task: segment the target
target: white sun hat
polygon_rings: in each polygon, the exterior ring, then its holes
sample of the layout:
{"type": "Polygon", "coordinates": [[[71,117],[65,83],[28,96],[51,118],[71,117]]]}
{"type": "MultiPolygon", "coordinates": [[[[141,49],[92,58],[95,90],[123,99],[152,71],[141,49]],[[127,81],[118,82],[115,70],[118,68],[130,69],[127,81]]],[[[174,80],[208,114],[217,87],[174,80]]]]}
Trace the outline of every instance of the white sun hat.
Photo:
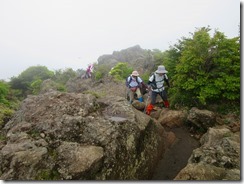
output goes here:
{"type": "Polygon", "coordinates": [[[159,68],[156,70],[156,73],[169,73],[167,72],[169,71],[165,70],[165,66],[161,65],[157,67],[159,68]]]}

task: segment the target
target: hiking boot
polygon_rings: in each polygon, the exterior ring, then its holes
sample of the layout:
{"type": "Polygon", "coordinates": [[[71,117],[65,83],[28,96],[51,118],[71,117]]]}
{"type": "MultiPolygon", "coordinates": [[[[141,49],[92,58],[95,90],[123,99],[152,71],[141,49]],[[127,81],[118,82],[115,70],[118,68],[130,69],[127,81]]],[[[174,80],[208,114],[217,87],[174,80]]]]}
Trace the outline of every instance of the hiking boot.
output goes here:
{"type": "Polygon", "coordinates": [[[149,115],[150,115],[150,114],[154,107],[152,104],[149,104],[146,109],[146,114],[149,115]]]}
{"type": "Polygon", "coordinates": [[[165,102],[164,100],[164,104],[165,108],[169,108],[169,103],[167,99],[165,102]]]}

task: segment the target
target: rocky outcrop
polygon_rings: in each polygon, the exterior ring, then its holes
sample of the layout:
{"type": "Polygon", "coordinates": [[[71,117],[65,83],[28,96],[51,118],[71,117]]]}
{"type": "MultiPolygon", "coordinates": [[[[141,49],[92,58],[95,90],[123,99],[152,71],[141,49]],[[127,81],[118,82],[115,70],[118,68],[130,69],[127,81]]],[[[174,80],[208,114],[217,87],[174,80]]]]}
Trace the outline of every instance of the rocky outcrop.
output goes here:
{"type": "MultiPolygon", "coordinates": [[[[218,116],[210,111],[193,108],[188,112],[179,110],[165,109],[159,104],[149,117],[143,111],[147,102],[146,95],[143,103],[135,101],[130,105],[126,100],[126,87],[120,83],[102,80],[94,82],[90,79],[84,80],[77,78],[67,82],[66,86],[68,93],[57,92],[50,82],[51,90],[44,86],[42,93],[37,96],[29,96],[22,103],[20,110],[16,112],[14,116],[3,128],[1,132],[0,149],[0,179],[5,180],[68,180],[72,179],[79,180],[141,180],[150,179],[159,160],[163,157],[165,150],[175,144],[179,138],[169,129],[183,126],[185,123],[209,131],[200,139],[202,146],[194,151],[187,165],[177,176],[174,180],[240,180],[240,123],[233,116],[218,116]],[[163,127],[168,127],[166,132],[163,127]]],[[[178,150],[181,154],[185,151],[178,150]]]]}
{"type": "Polygon", "coordinates": [[[171,128],[174,127],[182,127],[185,121],[186,121],[187,113],[186,111],[180,110],[173,110],[165,109],[165,108],[161,111],[158,121],[161,125],[166,126],[171,128]]]}
{"type": "Polygon", "coordinates": [[[115,51],[111,54],[109,54],[103,55],[98,58],[98,63],[99,65],[103,65],[110,66],[111,68],[117,64],[119,62],[125,62],[129,63],[129,65],[133,67],[141,73],[145,71],[146,70],[152,70],[154,61],[154,58],[152,52],[149,50],[142,49],[139,45],[135,45],[135,46],[119,51],[115,51]]]}
{"type": "Polygon", "coordinates": [[[207,110],[201,110],[195,107],[193,107],[189,112],[189,113],[187,117],[187,121],[196,127],[200,129],[202,129],[202,131],[207,131],[209,127],[212,127],[216,125],[217,123],[216,117],[217,119],[217,117],[215,113],[211,111],[207,110]]]}
{"type": "Polygon", "coordinates": [[[79,180],[135,180],[150,179],[157,163],[164,151],[166,143],[164,138],[167,136],[163,127],[158,123],[152,121],[152,119],[143,113],[135,109],[123,97],[107,96],[98,99],[94,94],[71,93],[63,93],[55,91],[51,91],[46,93],[35,96],[28,96],[22,103],[20,110],[16,112],[15,116],[6,124],[2,130],[3,134],[6,136],[6,140],[1,141],[0,159],[1,163],[0,170],[0,175],[2,180],[68,180],[72,179],[79,180]]]}
{"type": "MultiPolygon", "coordinates": [[[[184,123],[189,125],[189,131],[196,128],[200,131],[207,130],[206,132],[198,132],[200,133],[193,132],[192,137],[199,139],[201,146],[193,151],[186,166],[178,173],[174,180],[202,180],[206,181],[215,180],[240,180],[240,132],[240,121],[238,121],[238,117],[231,115],[220,115],[208,110],[201,110],[194,107],[188,111],[190,112],[175,110],[160,108],[151,114],[152,118],[156,118],[155,120],[164,126],[171,128],[178,127],[182,127],[184,123]]],[[[184,150],[176,150],[183,154],[184,150]]],[[[172,157],[178,154],[172,153],[172,157]]],[[[183,149],[184,149],[189,145],[185,145],[183,149]]],[[[171,141],[172,145],[174,141],[171,141]]]]}
{"type": "Polygon", "coordinates": [[[39,94],[44,94],[44,93],[54,90],[55,92],[58,88],[57,84],[52,80],[50,79],[46,79],[48,80],[44,80],[41,85],[40,87],[40,91],[39,94]]]}
{"type": "Polygon", "coordinates": [[[194,150],[192,156],[189,158],[187,166],[178,173],[174,180],[241,180],[240,173],[240,132],[233,133],[229,128],[223,126],[221,127],[217,127],[209,128],[206,134],[203,135],[200,141],[201,147],[194,150]]]}

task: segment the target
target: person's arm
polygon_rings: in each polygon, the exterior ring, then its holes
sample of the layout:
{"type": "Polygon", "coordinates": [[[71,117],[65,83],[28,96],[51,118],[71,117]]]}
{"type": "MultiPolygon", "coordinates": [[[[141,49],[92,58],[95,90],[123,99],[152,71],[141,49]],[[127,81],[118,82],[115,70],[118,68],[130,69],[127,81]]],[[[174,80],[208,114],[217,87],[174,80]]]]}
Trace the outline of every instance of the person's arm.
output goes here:
{"type": "Polygon", "coordinates": [[[127,77],[126,80],[126,87],[130,88],[129,87],[129,77],[127,77]]]}
{"type": "Polygon", "coordinates": [[[142,86],[148,89],[148,85],[146,85],[142,80],[141,84],[142,86]]]}
{"type": "Polygon", "coordinates": [[[166,83],[169,88],[170,86],[169,80],[167,75],[165,74],[164,80],[166,83]]]}
{"type": "Polygon", "coordinates": [[[137,79],[137,82],[142,85],[140,86],[143,87],[148,88],[148,87],[139,76],[137,79]]]}
{"type": "Polygon", "coordinates": [[[150,85],[151,85],[154,79],[154,75],[151,75],[149,78],[149,80],[147,84],[150,85]]]}

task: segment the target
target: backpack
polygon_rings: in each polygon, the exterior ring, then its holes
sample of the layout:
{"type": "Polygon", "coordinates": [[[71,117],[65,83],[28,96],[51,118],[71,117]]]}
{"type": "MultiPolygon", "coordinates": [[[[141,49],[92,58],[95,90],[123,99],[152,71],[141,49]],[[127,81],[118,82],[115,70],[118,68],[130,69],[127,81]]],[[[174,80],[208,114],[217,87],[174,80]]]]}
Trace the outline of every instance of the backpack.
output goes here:
{"type": "MultiPolygon", "coordinates": [[[[155,74],[156,73],[151,74],[153,75],[153,80],[154,81],[150,82],[150,84],[153,90],[155,89],[159,89],[157,88],[155,77],[156,79],[155,74]]],[[[161,82],[162,81],[157,81],[157,82],[161,82]]],[[[165,78],[165,76],[163,77],[165,78]]],[[[165,75],[165,74],[164,73],[164,75],[165,75]]],[[[164,79],[164,80],[165,80],[166,79],[164,79]]]]}
{"type": "MultiPolygon", "coordinates": [[[[127,87],[129,87],[129,83],[130,84],[132,80],[132,76],[128,76],[130,77],[129,81],[127,81],[128,77],[126,78],[126,82],[125,83],[127,87]]],[[[139,86],[140,84],[138,81],[138,77],[136,77],[136,81],[138,84],[139,86]]]]}

